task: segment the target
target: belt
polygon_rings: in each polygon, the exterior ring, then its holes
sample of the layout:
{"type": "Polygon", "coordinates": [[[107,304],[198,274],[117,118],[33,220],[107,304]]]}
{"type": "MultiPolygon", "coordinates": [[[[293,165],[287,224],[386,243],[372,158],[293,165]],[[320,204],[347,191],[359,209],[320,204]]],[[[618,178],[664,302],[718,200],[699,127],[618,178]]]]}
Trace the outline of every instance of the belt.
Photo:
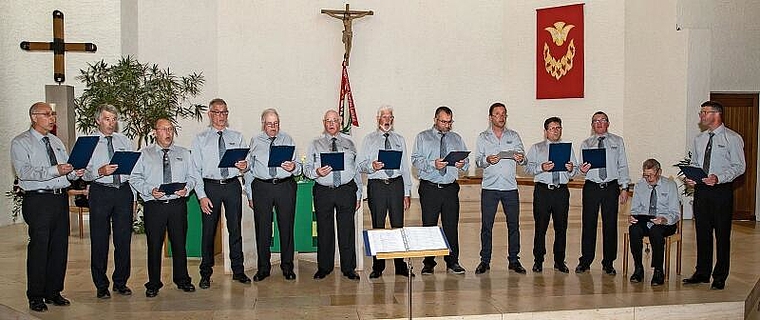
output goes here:
{"type": "Polygon", "coordinates": [[[223,185],[231,183],[239,179],[237,178],[239,177],[231,177],[233,178],[221,179],[215,179],[203,178],[203,182],[206,183],[221,185],[223,185]]]}
{"type": "Polygon", "coordinates": [[[433,186],[439,189],[447,188],[456,184],[456,182],[448,183],[449,184],[436,183],[426,180],[420,180],[421,183],[427,184],[431,186],[433,186]]]}
{"type": "Polygon", "coordinates": [[[68,188],[59,188],[57,189],[45,189],[27,190],[23,190],[24,194],[49,194],[58,195],[67,193],[68,188]]]}
{"type": "Polygon", "coordinates": [[[177,198],[162,200],[153,200],[149,201],[152,202],[156,204],[173,204],[182,201],[184,202],[186,200],[184,199],[180,197],[181,198],[177,198]]]}
{"type": "Polygon", "coordinates": [[[402,176],[398,176],[394,178],[380,179],[369,179],[369,181],[375,181],[383,183],[383,184],[388,185],[401,179],[402,179],[402,176]]]}
{"type": "Polygon", "coordinates": [[[601,189],[604,189],[608,187],[612,187],[613,186],[617,188],[618,186],[617,180],[608,181],[608,182],[597,183],[593,181],[589,180],[585,181],[588,183],[592,183],[596,185],[601,189]]]}
{"type": "Polygon", "coordinates": [[[553,190],[557,189],[566,188],[567,186],[567,184],[554,185],[542,183],[540,182],[535,182],[535,185],[541,187],[545,188],[549,190],[553,190]]]}
{"type": "Polygon", "coordinates": [[[119,183],[121,184],[107,183],[103,183],[94,181],[93,184],[105,187],[118,189],[125,185],[126,185],[127,182],[119,183]]]}
{"type": "Polygon", "coordinates": [[[284,178],[263,179],[256,178],[253,180],[257,181],[275,185],[278,184],[279,184],[293,180],[293,177],[291,176],[284,178]]]}
{"type": "Polygon", "coordinates": [[[353,180],[350,181],[344,184],[338,185],[340,186],[329,185],[315,184],[315,187],[320,187],[332,189],[336,189],[346,186],[356,185],[355,181],[353,180]]]}

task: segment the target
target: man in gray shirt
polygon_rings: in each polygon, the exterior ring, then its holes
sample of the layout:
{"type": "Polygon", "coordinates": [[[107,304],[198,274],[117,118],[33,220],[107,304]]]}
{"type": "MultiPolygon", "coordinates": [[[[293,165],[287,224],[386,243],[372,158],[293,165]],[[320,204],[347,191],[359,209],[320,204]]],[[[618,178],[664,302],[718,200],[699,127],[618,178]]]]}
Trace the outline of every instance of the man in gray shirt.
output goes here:
{"type": "MultiPolygon", "coordinates": [[[[368,198],[368,204],[372,220],[372,228],[384,229],[386,225],[386,216],[389,217],[391,228],[400,228],[404,226],[404,211],[410,208],[411,185],[410,164],[404,137],[393,130],[394,116],[392,107],[384,105],[378,109],[377,118],[378,129],[370,133],[364,138],[358,160],[358,171],[367,174],[368,184],[367,188],[368,198]],[[390,169],[386,168],[384,163],[378,159],[380,150],[396,151],[401,153],[401,161],[398,168],[390,169]]],[[[372,271],[369,276],[370,279],[379,278],[385,269],[385,260],[373,257],[372,271]]],[[[394,259],[395,274],[409,277],[409,270],[402,257],[394,259]]]]}
{"type": "Polygon", "coordinates": [[[27,296],[31,310],[39,312],[47,310],[46,302],[59,306],[69,305],[70,301],[60,295],[64,288],[64,283],[67,261],[69,225],[67,189],[70,185],[69,179],[76,179],[84,174],[84,169],[75,170],[68,162],[68,155],[62,141],[51,133],[56,123],[56,116],[49,103],[37,102],[30,107],[29,112],[31,128],[14,137],[11,143],[11,157],[14,171],[19,181],[19,186],[24,192],[22,204],[22,215],[29,228],[29,238],[27,254],[27,296]]]}
{"type": "Polygon", "coordinates": [[[519,221],[519,197],[516,179],[516,164],[525,164],[524,149],[520,136],[516,131],[506,128],[507,110],[504,104],[498,102],[489,106],[489,128],[479,134],[476,143],[476,163],[479,168],[483,168],[483,175],[481,195],[481,249],[480,254],[481,260],[475,271],[477,275],[487,272],[490,268],[492,249],[492,231],[496,212],[501,202],[507,220],[508,236],[508,269],[523,274],[527,272],[519,261],[520,242],[519,221]],[[512,154],[505,160],[498,154],[505,152],[512,154]]]}
{"type": "Polygon", "coordinates": [[[642,178],[635,185],[631,206],[629,222],[630,248],[634,262],[634,270],[629,282],[637,283],[643,281],[644,271],[642,260],[643,237],[649,237],[652,250],[651,266],[654,270],[651,285],[656,286],[664,284],[664,274],[663,269],[665,238],[675,233],[680,219],[680,205],[678,187],[672,179],[660,177],[662,172],[660,163],[654,159],[647,159],[642,166],[642,178]]]}
{"type": "Polygon", "coordinates": [[[355,272],[356,264],[355,241],[355,214],[361,204],[361,176],[356,169],[357,150],[350,136],[339,132],[342,120],[337,111],[333,110],[328,110],[323,117],[324,133],[312,141],[307,152],[303,170],[305,175],[316,182],[313,191],[313,203],[316,216],[318,249],[317,251],[318,269],[314,275],[314,279],[322,279],[331,273],[334,267],[335,235],[335,225],[337,221],[338,245],[340,253],[340,266],[342,274],[350,280],[360,280],[359,275],[355,272]],[[322,156],[331,153],[342,153],[344,170],[337,170],[324,162],[322,156]]]}
{"type": "Polygon", "coordinates": [[[242,209],[241,184],[238,176],[247,169],[247,160],[235,162],[235,168],[218,168],[219,162],[227,149],[240,148],[247,148],[241,133],[228,128],[228,118],[229,112],[226,102],[222,99],[217,98],[212,100],[209,104],[208,116],[210,120],[209,128],[201,132],[194,138],[191,148],[192,152],[193,168],[191,172],[196,183],[195,190],[200,203],[200,208],[202,212],[202,240],[201,244],[202,260],[200,264],[200,275],[199,288],[206,289],[210,287],[210,278],[213,272],[215,238],[222,207],[224,205],[227,230],[229,235],[229,253],[233,275],[233,280],[246,284],[251,282],[250,278],[245,274],[241,231],[242,209]]]}
{"type": "MultiPolygon", "coordinates": [[[[459,263],[458,221],[459,217],[459,199],[458,195],[460,187],[456,181],[459,171],[466,171],[469,167],[469,162],[467,158],[454,163],[450,163],[443,161],[446,155],[451,151],[461,151],[468,150],[460,135],[451,131],[453,123],[452,113],[451,109],[445,106],[441,106],[436,109],[433,127],[418,134],[416,138],[411,157],[412,164],[417,168],[420,181],[419,190],[423,226],[437,226],[439,217],[443,227],[443,231],[450,246],[450,254],[444,257],[448,271],[454,274],[464,274],[465,270],[459,263]]],[[[434,256],[424,257],[424,266],[420,274],[427,275],[432,275],[436,264],[434,256]]]]}
{"type": "Polygon", "coordinates": [[[296,280],[296,275],[293,270],[294,244],[294,229],[295,207],[297,185],[292,176],[301,174],[301,164],[295,160],[296,152],[294,152],[290,160],[282,162],[279,166],[269,167],[270,150],[275,146],[295,146],[293,139],[287,134],[280,131],[280,119],[276,109],[267,109],[262,112],[261,119],[262,131],[251,139],[248,162],[251,167],[246,176],[250,178],[245,181],[253,180],[246,189],[249,199],[249,206],[254,210],[254,216],[258,262],[258,269],[253,278],[254,282],[261,281],[270,276],[271,262],[271,255],[270,248],[271,244],[273,209],[277,211],[276,215],[280,237],[281,255],[281,263],[280,267],[286,280],[296,280]]]}
{"type": "Polygon", "coordinates": [[[130,276],[131,264],[131,239],[132,231],[134,194],[128,182],[130,175],[126,174],[113,174],[119,168],[116,164],[111,165],[110,161],[116,151],[133,151],[132,142],[123,134],[116,132],[118,116],[118,110],[113,106],[108,104],[99,106],[95,115],[98,131],[99,140],[83,177],[85,181],[92,181],[89,191],[89,221],[91,245],[91,270],[93,281],[97,290],[96,296],[101,299],[110,298],[109,287],[109,280],[106,274],[109,251],[109,241],[113,232],[114,253],[113,290],[122,295],[131,295],[132,291],[126,284],[130,276]]]}

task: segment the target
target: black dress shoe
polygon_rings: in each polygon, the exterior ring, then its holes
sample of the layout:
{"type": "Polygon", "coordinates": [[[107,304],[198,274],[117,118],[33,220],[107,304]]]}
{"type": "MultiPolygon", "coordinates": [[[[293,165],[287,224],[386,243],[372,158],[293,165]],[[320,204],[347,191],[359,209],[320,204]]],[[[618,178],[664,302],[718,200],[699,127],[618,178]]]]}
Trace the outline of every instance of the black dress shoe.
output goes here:
{"type": "Polygon", "coordinates": [[[201,277],[201,278],[198,284],[201,289],[206,289],[210,288],[210,278],[208,277],[201,277]]]}
{"type": "Polygon", "coordinates": [[[563,262],[561,263],[555,263],[554,265],[554,269],[563,273],[569,273],[569,269],[565,263],[563,262]]]}
{"type": "Polygon", "coordinates": [[[316,273],[314,274],[313,278],[316,279],[323,279],[332,272],[322,269],[318,269],[316,273]]]}
{"type": "Polygon", "coordinates": [[[191,283],[188,282],[188,283],[177,285],[177,288],[185,292],[195,292],[195,286],[191,283]]]}
{"type": "Polygon", "coordinates": [[[432,265],[426,265],[422,268],[421,273],[423,275],[432,275],[434,272],[434,266],[432,265]]]}
{"type": "Polygon", "coordinates": [[[664,284],[664,273],[662,270],[656,269],[655,268],[651,282],[651,286],[659,286],[664,284]]]}
{"type": "Polygon", "coordinates": [[[523,267],[519,261],[515,261],[517,262],[510,262],[507,268],[521,274],[525,274],[526,273],[526,269],[523,267]]]}
{"type": "Polygon", "coordinates": [[[232,279],[239,282],[244,284],[248,284],[251,283],[251,279],[244,273],[241,273],[233,275],[232,279]]]}
{"type": "Polygon", "coordinates": [[[381,271],[374,271],[374,270],[370,273],[369,277],[370,279],[374,279],[379,278],[381,277],[383,272],[381,271]]]}
{"type": "Polygon", "coordinates": [[[538,262],[535,262],[532,268],[532,271],[536,273],[541,273],[543,269],[542,267],[542,263],[538,262]]]}
{"type": "Polygon", "coordinates": [[[602,268],[604,272],[608,275],[612,275],[612,276],[616,275],[616,271],[614,267],[612,266],[603,266],[602,268]]]}
{"type": "Polygon", "coordinates": [[[102,289],[98,289],[96,295],[98,299],[110,299],[111,297],[109,290],[106,288],[102,289]]]}
{"type": "Polygon", "coordinates": [[[343,272],[343,275],[349,279],[352,280],[360,280],[360,276],[354,271],[349,271],[347,272],[343,272]]]}
{"type": "Polygon", "coordinates": [[[482,274],[490,270],[490,264],[485,262],[483,262],[481,261],[478,265],[475,270],[475,274],[482,274]]]}
{"type": "Polygon", "coordinates": [[[44,303],[52,304],[56,306],[66,306],[70,305],[70,301],[63,297],[62,297],[60,293],[44,299],[44,303]]]}
{"type": "Polygon", "coordinates": [[[590,269],[588,265],[582,264],[580,264],[576,267],[575,272],[576,273],[584,273],[590,269]]]}
{"type": "Polygon", "coordinates": [[[710,278],[709,276],[705,276],[694,274],[689,278],[687,278],[682,280],[683,284],[691,284],[708,283],[710,282],[710,278]]]}
{"type": "Polygon", "coordinates": [[[132,290],[128,287],[126,285],[120,286],[113,285],[113,291],[121,295],[126,295],[124,296],[132,295],[132,290]]]}
{"type": "Polygon", "coordinates": [[[460,275],[465,273],[465,269],[458,263],[454,263],[447,268],[449,273],[460,275]]]}
{"type": "Polygon", "coordinates": [[[286,280],[295,280],[296,278],[296,274],[291,270],[287,270],[289,271],[283,271],[283,275],[286,280]]]}
{"type": "Polygon", "coordinates": [[[34,311],[38,312],[42,312],[48,310],[48,306],[44,303],[42,299],[36,299],[34,300],[30,300],[29,303],[29,308],[34,311]]]}
{"type": "Polygon", "coordinates": [[[268,272],[260,272],[262,271],[258,272],[254,275],[253,280],[254,282],[258,282],[263,280],[270,276],[270,273],[268,272]]]}
{"type": "Polygon", "coordinates": [[[159,289],[146,289],[145,295],[147,296],[145,297],[151,298],[155,297],[158,295],[159,289]]]}
{"type": "MultiPolygon", "coordinates": [[[[632,283],[639,283],[643,281],[644,273],[644,272],[643,268],[635,268],[635,269],[631,276],[629,280],[632,283]]],[[[653,276],[653,280],[654,282],[654,278],[653,276]]]]}
{"type": "Polygon", "coordinates": [[[725,280],[715,280],[712,282],[711,289],[714,290],[723,290],[725,287],[725,280]]]}

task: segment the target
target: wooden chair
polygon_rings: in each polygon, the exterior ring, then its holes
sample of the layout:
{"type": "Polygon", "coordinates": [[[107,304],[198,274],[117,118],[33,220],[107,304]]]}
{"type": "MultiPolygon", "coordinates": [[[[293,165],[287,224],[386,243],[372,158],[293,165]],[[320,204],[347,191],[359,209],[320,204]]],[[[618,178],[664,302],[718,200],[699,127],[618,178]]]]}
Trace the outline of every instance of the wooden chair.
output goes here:
{"type": "MultiPolygon", "coordinates": [[[[682,245],[682,230],[683,210],[681,210],[677,224],[676,223],[677,229],[674,234],[665,238],[664,259],[664,272],[665,276],[664,280],[668,281],[669,277],[671,254],[671,249],[674,244],[676,245],[676,274],[681,276],[682,245]]],[[[627,230],[624,234],[624,240],[623,249],[625,253],[623,256],[623,276],[627,275],[628,265],[628,257],[630,253],[630,236],[627,230]]],[[[621,207],[620,213],[627,217],[630,215],[631,205],[631,200],[630,198],[625,205],[621,207]]],[[[649,248],[651,245],[649,238],[644,236],[643,243],[647,247],[646,252],[649,253],[649,248]]]]}
{"type": "Polygon", "coordinates": [[[80,239],[84,237],[84,230],[83,219],[84,215],[89,215],[89,207],[82,207],[75,205],[74,199],[77,195],[81,194],[85,194],[86,190],[68,190],[69,200],[69,212],[78,214],[78,221],[79,235],[80,239]]]}

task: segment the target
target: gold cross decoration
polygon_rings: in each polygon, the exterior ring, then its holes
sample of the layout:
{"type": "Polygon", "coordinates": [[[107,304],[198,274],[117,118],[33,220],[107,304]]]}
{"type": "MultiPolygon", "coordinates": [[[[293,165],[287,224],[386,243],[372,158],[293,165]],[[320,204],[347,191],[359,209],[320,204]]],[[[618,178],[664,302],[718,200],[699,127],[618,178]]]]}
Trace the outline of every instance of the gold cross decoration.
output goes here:
{"type": "Polygon", "coordinates": [[[61,11],[55,10],[53,13],[53,42],[34,42],[22,41],[20,44],[21,49],[28,51],[53,51],[54,55],[54,79],[59,85],[65,81],[65,70],[64,55],[66,51],[93,52],[97,51],[97,46],[92,43],[66,43],[64,40],[64,27],[63,29],[64,16],[61,11]]]}
{"type": "Polygon", "coordinates": [[[334,18],[342,20],[344,27],[342,41],[345,47],[344,60],[345,65],[348,65],[351,50],[352,42],[352,23],[353,19],[360,18],[369,15],[374,15],[373,11],[353,11],[349,10],[349,4],[345,4],[345,10],[322,9],[320,13],[326,14],[334,18]]]}

